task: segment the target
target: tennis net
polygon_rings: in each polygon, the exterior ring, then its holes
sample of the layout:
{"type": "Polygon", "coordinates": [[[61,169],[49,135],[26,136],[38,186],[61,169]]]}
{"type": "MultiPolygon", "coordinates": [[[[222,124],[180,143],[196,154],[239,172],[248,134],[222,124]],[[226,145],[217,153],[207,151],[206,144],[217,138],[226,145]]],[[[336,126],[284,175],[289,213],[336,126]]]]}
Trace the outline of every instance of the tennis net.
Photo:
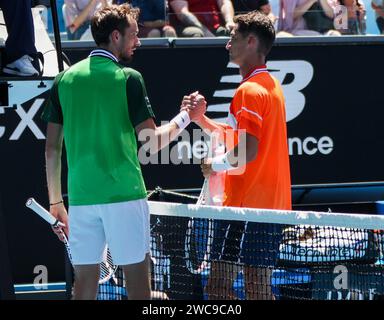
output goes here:
{"type": "MultiPolygon", "coordinates": [[[[318,300],[375,300],[384,298],[384,266],[383,259],[384,237],[384,217],[377,215],[311,212],[307,211],[287,211],[205,206],[149,201],[151,215],[152,295],[154,299],[189,299],[198,300],[209,299],[318,300]]],[[[99,288],[99,299],[126,299],[122,270],[118,269],[114,277],[99,288]]]]}

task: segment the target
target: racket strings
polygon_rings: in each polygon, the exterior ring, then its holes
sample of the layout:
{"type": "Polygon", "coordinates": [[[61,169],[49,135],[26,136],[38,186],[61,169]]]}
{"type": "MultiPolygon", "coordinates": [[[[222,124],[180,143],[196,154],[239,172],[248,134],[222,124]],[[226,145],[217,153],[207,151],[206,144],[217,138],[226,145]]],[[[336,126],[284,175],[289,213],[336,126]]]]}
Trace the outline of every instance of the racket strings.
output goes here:
{"type": "MultiPolygon", "coordinates": [[[[199,274],[207,268],[209,264],[210,254],[213,238],[213,222],[210,220],[191,218],[188,223],[185,240],[185,258],[187,269],[193,274],[199,274]],[[196,239],[198,239],[201,247],[196,246],[196,239]],[[205,227],[208,227],[208,234],[204,234],[205,227]]],[[[207,177],[204,181],[199,197],[196,204],[199,205],[205,205],[208,198],[209,179],[207,177]]]]}
{"type": "Polygon", "coordinates": [[[106,258],[100,265],[100,278],[99,283],[101,284],[111,279],[111,278],[114,274],[117,268],[117,267],[114,263],[110,252],[108,248],[106,258]]]}

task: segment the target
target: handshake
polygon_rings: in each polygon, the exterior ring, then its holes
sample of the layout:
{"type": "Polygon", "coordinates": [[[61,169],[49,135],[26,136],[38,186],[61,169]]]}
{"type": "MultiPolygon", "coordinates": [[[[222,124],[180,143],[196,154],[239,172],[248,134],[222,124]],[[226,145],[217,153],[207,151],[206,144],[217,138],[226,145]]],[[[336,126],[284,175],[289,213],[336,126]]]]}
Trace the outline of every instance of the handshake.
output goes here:
{"type": "MultiPolygon", "coordinates": [[[[180,111],[184,111],[188,112],[191,121],[197,123],[201,122],[206,111],[207,105],[206,101],[204,96],[200,95],[198,91],[197,91],[187,96],[184,96],[181,106],[180,111]]],[[[202,173],[205,178],[209,178],[214,172],[212,164],[213,159],[209,158],[203,160],[203,162],[200,166],[202,171],[202,173]]]]}
{"type": "Polygon", "coordinates": [[[206,112],[207,104],[204,96],[203,96],[197,91],[187,96],[184,96],[180,107],[180,111],[185,111],[187,112],[189,116],[191,121],[195,122],[199,122],[202,118],[206,112]]]}

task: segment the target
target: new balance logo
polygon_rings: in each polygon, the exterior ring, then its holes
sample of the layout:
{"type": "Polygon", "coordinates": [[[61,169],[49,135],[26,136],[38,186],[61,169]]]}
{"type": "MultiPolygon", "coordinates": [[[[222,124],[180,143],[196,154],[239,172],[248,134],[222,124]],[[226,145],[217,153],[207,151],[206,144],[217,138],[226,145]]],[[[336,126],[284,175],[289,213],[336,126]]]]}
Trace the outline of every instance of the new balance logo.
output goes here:
{"type": "MultiPolygon", "coordinates": [[[[289,61],[270,61],[267,65],[269,72],[282,83],[283,90],[286,101],[286,121],[288,122],[294,119],[300,115],[304,109],[306,101],[304,94],[300,91],[308,86],[313,77],[314,71],[313,67],[309,62],[301,60],[291,60],[289,61]],[[293,80],[289,82],[285,82],[288,75],[293,75],[293,80]]],[[[226,68],[233,70],[233,74],[222,76],[220,83],[225,84],[233,84],[230,89],[219,89],[214,92],[213,97],[219,99],[228,99],[226,103],[212,104],[208,106],[208,112],[216,113],[220,112],[228,113],[230,102],[242,78],[239,74],[237,65],[230,62],[226,68]]],[[[226,117],[213,117],[218,121],[225,122],[226,117]]]]}

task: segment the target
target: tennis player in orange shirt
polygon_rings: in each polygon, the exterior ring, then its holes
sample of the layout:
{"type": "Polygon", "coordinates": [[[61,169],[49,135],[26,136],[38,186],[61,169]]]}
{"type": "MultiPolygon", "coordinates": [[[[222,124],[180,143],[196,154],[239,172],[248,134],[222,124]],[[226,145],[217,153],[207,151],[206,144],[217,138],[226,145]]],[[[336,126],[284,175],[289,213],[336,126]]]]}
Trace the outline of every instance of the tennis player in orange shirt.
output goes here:
{"type": "MultiPolygon", "coordinates": [[[[278,81],[266,69],[266,58],[272,47],[275,37],[275,30],[269,18],[261,13],[254,11],[249,13],[235,17],[235,26],[226,47],[229,52],[230,61],[239,66],[242,80],[231,102],[227,124],[217,123],[204,115],[195,121],[206,133],[219,132],[223,139],[231,133],[238,135],[238,143],[231,147],[227,145],[227,153],[208,159],[201,165],[204,178],[217,174],[224,174],[225,178],[223,205],[227,206],[291,210],[291,186],[286,124],[285,103],[281,86],[278,81]],[[245,159],[241,158],[241,150],[245,150],[245,159]]],[[[233,280],[237,273],[234,263],[242,262],[245,266],[244,270],[247,299],[273,299],[270,282],[271,270],[276,262],[281,233],[281,226],[237,222],[224,225],[216,226],[213,249],[214,254],[207,289],[208,297],[215,299],[231,299],[235,297],[232,287],[233,280]]],[[[200,95],[191,95],[184,98],[182,108],[191,108],[201,102],[206,103],[200,95]]]]}

